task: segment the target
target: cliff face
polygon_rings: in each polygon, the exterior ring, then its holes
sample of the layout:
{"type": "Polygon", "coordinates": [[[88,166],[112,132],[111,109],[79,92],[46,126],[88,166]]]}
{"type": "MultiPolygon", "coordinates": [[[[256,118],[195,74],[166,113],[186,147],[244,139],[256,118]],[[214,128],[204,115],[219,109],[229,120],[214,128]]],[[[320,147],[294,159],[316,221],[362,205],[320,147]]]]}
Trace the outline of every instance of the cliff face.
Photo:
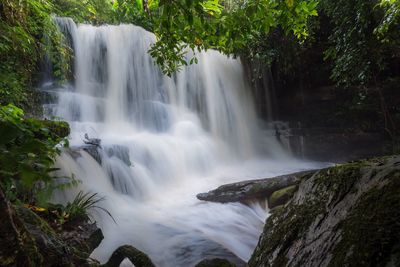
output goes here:
{"type": "Polygon", "coordinates": [[[354,162],[322,170],[310,176],[305,176],[300,183],[299,188],[290,201],[285,205],[274,209],[271,216],[267,220],[265,227],[258,244],[249,262],[249,266],[354,266],[400,266],[400,156],[390,157],[354,162]]]}

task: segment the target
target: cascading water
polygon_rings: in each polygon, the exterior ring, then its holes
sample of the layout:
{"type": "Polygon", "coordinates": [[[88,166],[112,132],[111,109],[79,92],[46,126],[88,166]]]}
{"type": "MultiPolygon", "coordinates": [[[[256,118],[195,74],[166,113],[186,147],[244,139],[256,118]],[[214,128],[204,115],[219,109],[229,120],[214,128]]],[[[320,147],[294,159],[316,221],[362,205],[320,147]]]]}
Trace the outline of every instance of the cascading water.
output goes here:
{"type": "Polygon", "coordinates": [[[186,67],[172,78],[164,77],[147,52],[155,37],[141,28],[131,25],[93,27],[88,25],[75,25],[72,20],[65,18],[55,18],[59,28],[71,38],[75,55],[75,80],[73,85],[55,89],[45,89],[56,98],[56,103],[44,105],[48,113],[68,120],[71,126],[70,146],[77,148],[62,154],[56,162],[62,173],[83,181],[78,187],[57,196],[56,199],[70,199],[80,190],[100,193],[106,199],[100,204],[111,213],[116,223],[105,213],[93,211],[93,216],[104,233],[105,239],[92,255],[103,263],[119,245],[130,244],[147,253],[157,265],[166,267],[193,266],[202,259],[220,257],[247,261],[256,245],[268,212],[262,205],[256,203],[247,205],[237,203],[223,204],[201,202],[194,196],[224,183],[253,178],[267,177],[315,166],[290,159],[273,138],[262,136],[259,131],[250,92],[246,85],[240,61],[228,58],[214,51],[199,53],[199,64],[186,67]],[[81,149],[85,133],[101,139],[101,149],[97,150],[98,161],[81,149]]]}

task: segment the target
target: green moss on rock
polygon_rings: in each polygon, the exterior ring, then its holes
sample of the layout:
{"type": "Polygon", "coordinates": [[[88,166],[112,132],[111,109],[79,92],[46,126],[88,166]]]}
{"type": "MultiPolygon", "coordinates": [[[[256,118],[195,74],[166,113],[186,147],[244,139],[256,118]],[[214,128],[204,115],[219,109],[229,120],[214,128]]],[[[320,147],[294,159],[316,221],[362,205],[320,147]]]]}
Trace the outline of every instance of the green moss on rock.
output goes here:
{"type": "Polygon", "coordinates": [[[268,200],[268,205],[270,209],[271,209],[277,206],[282,205],[288,202],[293,195],[297,189],[297,187],[298,186],[294,185],[276,191],[272,193],[268,200]]]}
{"type": "Polygon", "coordinates": [[[85,265],[90,253],[84,250],[80,247],[76,247],[65,242],[60,234],[56,233],[49,225],[46,221],[30,210],[22,206],[17,206],[16,209],[18,215],[24,223],[30,234],[33,237],[41,255],[46,263],[46,266],[69,266],[73,264],[83,266],[85,265]]]}
{"type": "Polygon", "coordinates": [[[343,231],[341,240],[334,250],[332,261],[329,266],[333,267],[338,266],[348,266],[357,263],[361,266],[386,266],[393,256],[400,260],[400,194],[400,172],[388,174],[391,177],[384,177],[391,182],[381,187],[377,186],[365,193],[360,199],[355,207],[353,207],[349,215],[341,224],[343,231]]]}
{"type": "Polygon", "coordinates": [[[106,264],[102,265],[105,267],[119,267],[122,261],[126,258],[127,258],[137,267],[155,267],[151,260],[146,254],[139,250],[129,245],[124,245],[115,250],[106,264]]]}
{"type": "Polygon", "coordinates": [[[49,129],[51,136],[53,136],[57,138],[62,138],[67,137],[70,133],[70,128],[68,123],[64,121],[57,121],[45,120],[41,120],[41,121],[45,127],[49,129]]]}
{"type": "Polygon", "coordinates": [[[400,266],[400,191],[400,156],[354,162],[325,169],[301,181],[298,190],[288,204],[275,209],[268,219],[258,244],[249,262],[249,267],[271,266],[400,266]]]}

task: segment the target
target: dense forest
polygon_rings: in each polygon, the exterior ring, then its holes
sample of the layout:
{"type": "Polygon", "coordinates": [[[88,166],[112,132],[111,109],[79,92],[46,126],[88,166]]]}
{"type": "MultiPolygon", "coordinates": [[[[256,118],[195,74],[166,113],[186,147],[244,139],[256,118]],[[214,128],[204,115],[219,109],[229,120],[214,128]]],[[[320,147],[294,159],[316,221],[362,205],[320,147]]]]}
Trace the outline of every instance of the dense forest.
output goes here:
{"type": "MultiPolygon", "coordinates": [[[[113,25],[134,24],[154,34],[148,53],[154,66],[150,67],[140,61],[142,68],[157,68],[163,78],[153,77],[158,87],[166,87],[165,78],[179,85],[181,75],[187,75],[185,86],[188,95],[194,90],[189,84],[207,84],[207,77],[192,75],[190,67],[202,66],[207,51],[217,51],[233,60],[239,59],[246,91],[238,96],[240,108],[246,111],[238,114],[247,114],[247,93],[254,98],[256,118],[273,138],[262,151],[269,157],[276,144],[292,151],[292,156],[320,162],[339,162],[377,156],[389,157],[400,153],[400,0],[224,0],[1,0],[0,7],[0,213],[0,266],[85,266],[90,264],[86,260],[97,245],[65,241],[65,231],[76,235],[76,227],[84,222],[84,227],[88,227],[92,210],[96,210],[119,225],[111,209],[100,204],[108,197],[97,192],[81,190],[82,181],[73,174],[61,175],[59,162],[66,153],[78,159],[75,142],[71,147],[69,135],[78,129],[68,124],[76,120],[48,115],[43,107],[50,96],[43,93],[44,83],[51,81],[53,88],[79,87],[81,78],[76,38],[69,29],[63,29],[57,18],[70,18],[78,25],[92,25],[97,29],[113,25]],[[39,224],[47,239],[54,243],[50,248],[37,241],[28,225],[39,224]],[[54,205],[54,193],[77,189],[74,199],[54,205]],[[59,252],[67,248],[70,252],[59,252]]],[[[372,245],[364,253],[378,256],[368,264],[361,254],[351,258],[334,255],[332,262],[288,261],[284,258],[277,238],[287,246],[299,238],[298,232],[304,231],[300,222],[294,222],[296,216],[312,216],[320,215],[320,204],[297,197],[297,205],[307,209],[319,209],[315,214],[288,206],[285,214],[280,210],[273,213],[285,231],[294,236],[276,237],[276,233],[264,232],[248,266],[397,266],[399,260],[387,251],[398,251],[398,232],[398,223],[384,221],[391,216],[398,220],[399,198],[393,187],[398,188],[398,168],[393,160],[381,162],[395,178],[380,177],[379,161],[372,161],[324,171],[310,178],[309,174],[275,190],[296,186],[291,194],[321,194],[306,187],[303,183],[316,182],[318,188],[330,193],[342,203],[344,196],[358,188],[366,195],[361,202],[346,204],[368,209],[367,201],[379,200],[379,193],[366,191],[358,168],[369,168],[373,174],[370,183],[380,181],[391,195],[385,199],[394,209],[383,208],[383,222],[375,221],[374,213],[369,214],[372,221],[389,230],[381,235],[373,235],[376,247],[372,245]],[[356,179],[352,184],[342,179],[343,172],[356,179]],[[340,184],[332,192],[327,178],[340,184]],[[332,173],[342,173],[332,178],[332,173]]],[[[254,133],[242,134],[241,125],[233,123],[248,118],[231,112],[236,104],[227,92],[222,92],[224,109],[215,109],[217,127],[221,117],[230,127],[215,130],[217,137],[227,141],[227,146],[239,145],[231,154],[246,154],[236,138],[256,139],[254,133]]],[[[108,170],[113,183],[124,175],[106,165],[105,157],[116,158],[141,171],[139,156],[128,149],[102,147],[100,138],[89,138],[86,133],[83,149],[95,158],[103,168],[108,170]],[[136,158],[140,167],[135,167],[136,158]]],[[[204,93],[195,91],[195,105],[188,100],[187,108],[198,117],[202,131],[214,134],[212,111],[204,112],[211,104],[210,96],[201,98],[204,93]]],[[[147,256],[133,247],[121,246],[104,265],[117,267],[126,256],[137,266],[154,266],[147,256]]],[[[117,73],[122,73],[125,67],[105,61],[100,65],[94,55],[86,64],[104,75],[88,81],[110,87],[114,67],[118,67],[117,73]]],[[[156,125],[158,133],[164,133],[164,124],[170,123],[172,114],[149,118],[147,108],[137,121],[137,127],[162,121],[162,126],[156,125]]],[[[224,88],[223,82],[227,75],[223,64],[214,66],[222,75],[214,86],[224,88]]],[[[157,91],[157,101],[163,102],[159,110],[175,101],[157,91]]],[[[124,96],[140,108],[133,98],[147,94],[136,89],[124,96]]],[[[234,265],[243,266],[245,258],[233,251],[234,265]]],[[[156,162],[147,151],[142,158],[155,169],[156,162]]],[[[298,167],[276,172],[269,176],[307,169],[312,167],[298,167]]],[[[340,246],[349,246],[357,239],[350,235],[341,241],[340,246]]],[[[235,266],[223,261],[198,266],[235,266]]],[[[111,53],[112,46],[102,39],[105,53],[111,53]]],[[[141,50],[133,46],[132,61],[141,50]]],[[[137,84],[127,71],[127,83],[137,84]]],[[[156,259],[156,266],[173,266],[156,259]]],[[[351,222],[347,221],[337,227],[351,227],[351,222]]],[[[271,219],[265,227],[277,227],[271,219]]],[[[168,176],[170,171],[163,167],[160,172],[168,176]]],[[[146,79],[142,74],[136,74],[135,79],[146,79]]],[[[133,107],[128,107],[130,113],[139,112],[133,107]]],[[[131,54],[121,54],[122,58],[131,58],[131,54]]],[[[154,103],[153,99],[145,99],[144,103],[154,103]]],[[[99,41],[105,33],[97,32],[99,41]]],[[[123,90],[130,90],[130,85],[124,85],[123,90]]],[[[208,160],[213,156],[200,154],[208,160]]],[[[250,147],[262,146],[260,142],[250,147]]]]}

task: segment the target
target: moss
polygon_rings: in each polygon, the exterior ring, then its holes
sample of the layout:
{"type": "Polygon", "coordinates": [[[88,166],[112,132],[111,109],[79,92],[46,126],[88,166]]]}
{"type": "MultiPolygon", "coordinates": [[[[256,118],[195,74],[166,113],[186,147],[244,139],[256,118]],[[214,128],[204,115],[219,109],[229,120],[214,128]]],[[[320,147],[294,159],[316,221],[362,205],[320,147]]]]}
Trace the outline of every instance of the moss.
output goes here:
{"type": "Polygon", "coordinates": [[[16,213],[14,207],[6,200],[3,192],[0,187],[0,219],[1,217],[0,226],[0,266],[42,266],[43,262],[43,258],[41,254],[38,253],[38,249],[34,240],[27,230],[25,226],[16,213]]]}
{"type": "Polygon", "coordinates": [[[312,177],[317,171],[311,171],[299,177],[299,180],[302,181],[306,180],[312,177]]]}
{"type": "Polygon", "coordinates": [[[297,185],[293,185],[276,191],[272,193],[268,200],[268,204],[269,208],[273,208],[277,206],[285,204],[293,195],[296,191],[298,187],[297,185]]]}
{"type": "Polygon", "coordinates": [[[354,185],[362,176],[361,170],[371,164],[366,161],[356,161],[343,165],[339,165],[329,168],[323,170],[316,174],[315,181],[316,185],[322,186],[330,191],[331,197],[330,203],[334,205],[340,201],[349,193],[355,190],[354,185]]]}
{"type": "MultiPolygon", "coordinates": [[[[400,171],[398,166],[400,158],[386,157],[365,161],[358,161],[325,169],[302,181],[298,192],[289,204],[273,209],[266,223],[265,228],[258,245],[249,262],[249,266],[287,266],[291,262],[301,266],[308,264],[314,259],[311,250],[316,248],[307,242],[317,228],[327,234],[325,242],[329,243],[327,250],[319,251],[317,255],[329,257],[329,267],[344,266],[386,266],[390,262],[394,266],[400,266],[400,171]],[[337,207],[340,202],[342,208],[337,207]],[[337,214],[338,209],[343,210],[337,214]]],[[[316,240],[323,236],[315,236],[316,240]]]]}
{"type": "Polygon", "coordinates": [[[285,266],[287,262],[286,253],[290,248],[295,240],[301,239],[307,230],[318,215],[325,215],[328,211],[328,203],[337,202],[341,200],[352,188],[355,182],[361,177],[360,168],[366,164],[363,162],[356,162],[348,164],[329,168],[319,171],[318,173],[305,175],[301,180],[306,183],[309,179],[313,179],[313,194],[307,196],[304,202],[299,205],[292,203],[286,206],[276,209],[267,220],[264,230],[265,235],[261,237],[259,244],[249,262],[249,266],[259,266],[260,262],[268,264],[268,260],[262,257],[269,257],[274,252],[278,251],[278,255],[274,258],[273,266],[285,266]]]}
{"type": "Polygon", "coordinates": [[[249,194],[259,194],[257,193],[262,192],[263,188],[264,189],[262,185],[261,184],[257,184],[257,183],[253,185],[252,184],[250,191],[249,189],[249,194]]]}
{"type": "Polygon", "coordinates": [[[90,254],[80,248],[72,246],[63,241],[60,235],[53,230],[46,221],[29,209],[22,206],[16,206],[16,210],[19,217],[22,220],[31,236],[35,239],[36,244],[39,250],[37,254],[42,256],[47,266],[72,266],[70,265],[86,266],[86,261],[90,254]]]}
{"type": "Polygon", "coordinates": [[[400,254],[399,246],[400,244],[400,208],[400,173],[397,169],[397,172],[390,172],[386,178],[391,180],[388,184],[380,188],[376,187],[370,190],[362,196],[347,218],[341,224],[341,228],[343,229],[342,238],[339,244],[335,248],[332,260],[329,266],[353,266],[357,265],[364,266],[385,266],[389,262],[391,254],[395,254],[399,260],[400,254]]]}
{"type": "Polygon", "coordinates": [[[268,262],[264,259],[260,259],[266,255],[271,255],[279,247],[279,252],[274,262],[274,266],[286,266],[287,261],[286,254],[287,251],[291,246],[294,240],[298,239],[309,227],[317,215],[325,212],[326,211],[321,197],[320,201],[309,201],[302,205],[291,205],[280,208],[274,211],[268,219],[263,232],[267,235],[261,237],[260,241],[249,262],[249,266],[259,266],[259,262],[268,262]],[[272,231],[268,229],[275,229],[272,231]]]}
{"type": "Polygon", "coordinates": [[[40,228],[41,231],[45,234],[49,236],[55,236],[56,234],[54,230],[50,227],[46,221],[41,218],[32,211],[29,209],[22,206],[15,206],[18,215],[25,224],[31,225],[40,228]]]}
{"type": "Polygon", "coordinates": [[[56,138],[62,138],[67,137],[70,133],[70,128],[68,123],[64,121],[57,121],[45,120],[40,121],[43,123],[45,127],[49,129],[51,135],[55,137],[56,138]]]}
{"type": "Polygon", "coordinates": [[[115,251],[114,251],[107,263],[102,266],[107,267],[116,267],[120,266],[120,263],[126,258],[128,258],[135,266],[146,267],[153,267],[155,266],[147,255],[141,251],[133,247],[128,245],[125,245],[120,247],[115,251]]]}
{"type": "Polygon", "coordinates": [[[282,210],[284,207],[284,205],[279,205],[275,207],[271,209],[270,208],[270,212],[269,210],[270,214],[274,214],[280,211],[282,211],[282,210]]]}

